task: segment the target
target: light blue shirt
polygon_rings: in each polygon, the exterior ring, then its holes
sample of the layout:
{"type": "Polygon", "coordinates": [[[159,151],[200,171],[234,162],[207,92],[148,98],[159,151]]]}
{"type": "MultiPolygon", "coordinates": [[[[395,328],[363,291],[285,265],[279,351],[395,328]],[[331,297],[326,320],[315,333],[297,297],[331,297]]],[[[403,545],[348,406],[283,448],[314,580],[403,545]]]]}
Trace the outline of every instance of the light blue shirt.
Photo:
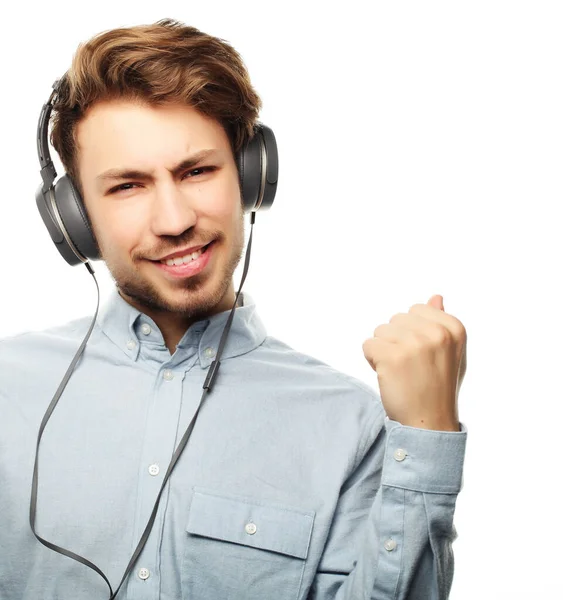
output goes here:
{"type": "MultiPolygon", "coordinates": [[[[366,384],[292,348],[267,333],[248,292],[236,312],[213,390],[205,398],[189,442],[166,486],[150,538],[118,596],[119,600],[444,600],[448,595],[453,575],[454,508],[462,477],[467,432],[439,432],[406,427],[386,418],[378,393],[366,384]]],[[[41,537],[89,559],[105,573],[116,588],[145,527],[170,460],[199,403],[204,382],[230,311],[219,313],[189,326],[172,357],[155,322],[128,304],[116,291],[102,307],[88,344],[45,429],[40,448],[36,531],[41,537]]],[[[0,599],[5,600],[107,600],[110,591],[102,578],[92,570],[39,544],[29,526],[29,505],[35,447],[40,421],[90,325],[92,316],[39,332],[26,332],[0,340],[0,599]]]]}

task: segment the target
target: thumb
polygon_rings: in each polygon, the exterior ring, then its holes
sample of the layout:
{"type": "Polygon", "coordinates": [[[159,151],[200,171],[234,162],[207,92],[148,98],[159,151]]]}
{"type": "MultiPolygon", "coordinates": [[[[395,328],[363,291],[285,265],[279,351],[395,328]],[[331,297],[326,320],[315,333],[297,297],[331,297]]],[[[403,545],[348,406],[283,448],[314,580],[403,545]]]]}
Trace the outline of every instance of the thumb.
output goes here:
{"type": "Polygon", "coordinates": [[[428,305],[432,306],[437,309],[444,311],[443,297],[440,295],[433,295],[428,302],[428,305]]]}

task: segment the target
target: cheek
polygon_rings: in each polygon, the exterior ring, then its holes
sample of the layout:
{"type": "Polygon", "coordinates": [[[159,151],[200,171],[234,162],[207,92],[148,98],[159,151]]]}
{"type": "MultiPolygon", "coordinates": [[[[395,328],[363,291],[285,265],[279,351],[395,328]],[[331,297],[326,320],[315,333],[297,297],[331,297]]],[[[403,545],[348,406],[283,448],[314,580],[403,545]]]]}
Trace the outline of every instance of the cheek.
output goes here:
{"type": "Polygon", "coordinates": [[[126,253],[137,244],[138,235],[141,225],[140,220],[140,216],[131,211],[125,211],[107,211],[94,215],[95,231],[97,239],[102,251],[114,255],[122,253],[126,253]]]}
{"type": "Polygon", "coordinates": [[[215,186],[204,210],[208,215],[225,224],[231,224],[238,223],[240,219],[240,213],[242,212],[240,192],[237,181],[231,182],[227,185],[219,185],[215,186]]]}

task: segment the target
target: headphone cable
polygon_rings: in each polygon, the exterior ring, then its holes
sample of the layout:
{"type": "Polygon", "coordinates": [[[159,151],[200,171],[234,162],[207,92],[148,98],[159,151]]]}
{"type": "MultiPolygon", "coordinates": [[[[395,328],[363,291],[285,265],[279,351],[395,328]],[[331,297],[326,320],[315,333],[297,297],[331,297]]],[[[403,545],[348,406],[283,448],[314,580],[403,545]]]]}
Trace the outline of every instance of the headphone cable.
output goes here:
{"type": "Polygon", "coordinates": [[[38,541],[48,548],[83,564],[96,572],[104,579],[110,590],[110,600],[114,600],[122,585],[135,564],[147,541],[155,521],[159,505],[165,486],[185,447],[190,436],[206,394],[211,391],[219,370],[221,355],[232,324],[240,293],[248,271],[251,250],[253,229],[256,214],[253,210],[250,215],[251,228],[240,285],[232,308],[222,334],[218,348],[217,356],[210,366],[203,387],[203,392],[199,405],[173,455],[165,475],[149,519],[137,546],[128,564],[121,580],[117,588],[114,592],[108,579],[99,567],[87,559],[71,551],[46,540],[37,534],[35,528],[37,501],[38,479],[38,459],[40,442],[46,425],[84,350],[97,318],[100,300],[100,290],[93,268],[87,260],[84,264],[96,282],[97,294],[97,305],[94,317],[86,335],[70,364],[54,396],[45,413],[39,428],[35,453],[30,504],[30,523],[32,531],[38,541]]]}

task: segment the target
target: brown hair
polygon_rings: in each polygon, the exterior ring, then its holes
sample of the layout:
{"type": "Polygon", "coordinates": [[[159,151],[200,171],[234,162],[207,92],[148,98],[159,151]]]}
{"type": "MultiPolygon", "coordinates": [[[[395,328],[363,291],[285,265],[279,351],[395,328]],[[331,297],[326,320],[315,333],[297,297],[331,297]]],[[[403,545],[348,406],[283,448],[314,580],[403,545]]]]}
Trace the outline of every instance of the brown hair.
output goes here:
{"type": "Polygon", "coordinates": [[[262,103],[253,87],[241,56],[229,43],[178,21],[166,18],[149,25],[141,25],[104,31],[78,46],[69,69],[61,79],[59,91],[53,105],[51,143],[59,155],[66,172],[82,194],[77,167],[76,127],[90,106],[99,101],[121,98],[145,102],[154,107],[171,103],[183,103],[216,120],[223,126],[229,138],[234,155],[254,136],[254,129],[262,103]]]}

